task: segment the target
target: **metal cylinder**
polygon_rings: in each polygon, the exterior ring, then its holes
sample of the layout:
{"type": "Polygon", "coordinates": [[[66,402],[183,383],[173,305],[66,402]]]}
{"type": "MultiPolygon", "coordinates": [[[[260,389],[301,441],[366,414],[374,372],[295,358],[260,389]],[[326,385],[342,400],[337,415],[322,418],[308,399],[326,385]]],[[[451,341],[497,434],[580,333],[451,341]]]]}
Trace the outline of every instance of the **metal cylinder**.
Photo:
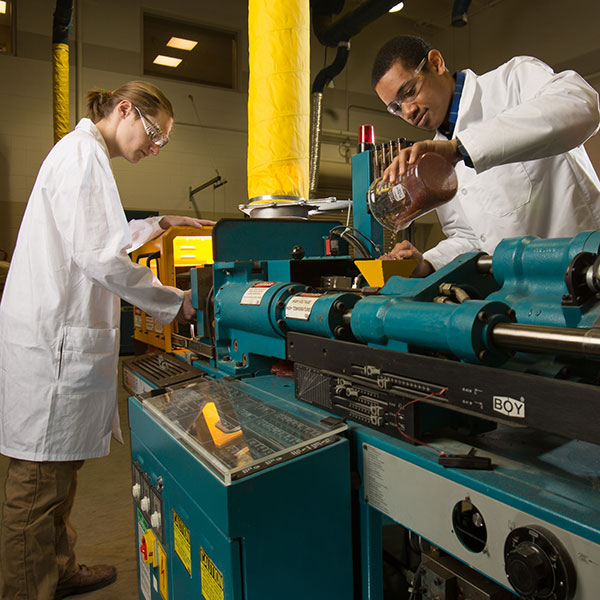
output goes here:
{"type": "Polygon", "coordinates": [[[494,345],[504,349],[545,353],[566,353],[584,356],[600,356],[600,328],[589,328],[581,329],[552,327],[520,324],[498,323],[493,328],[491,335],[494,345]]]}
{"type": "Polygon", "coordinates": [[[492,261],[493,257],[490,255],[481,255],[477,260],[476,264],[476,268],[477,272],[482,273],[492,273],[492,261]]]}

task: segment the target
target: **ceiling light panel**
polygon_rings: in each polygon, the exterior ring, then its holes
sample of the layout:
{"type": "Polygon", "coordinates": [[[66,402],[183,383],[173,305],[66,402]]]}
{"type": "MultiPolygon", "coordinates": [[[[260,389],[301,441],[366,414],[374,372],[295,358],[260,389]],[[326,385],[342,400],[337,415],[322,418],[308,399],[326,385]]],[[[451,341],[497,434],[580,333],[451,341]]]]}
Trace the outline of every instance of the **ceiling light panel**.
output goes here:
{"type": "Polygon", "coordinates": [[[191,51],[197,44],[199,42],[183,38],[175,37],[171,37],[169,41],[165,44],[169,47],[187,51],[191,51]]]}
{"type": "Polygon", "coordinates": [[[176,68],[182,61],[182,59],[163,55],[157,55],[153,61],[153,63],[158,65],[176,68]]]}

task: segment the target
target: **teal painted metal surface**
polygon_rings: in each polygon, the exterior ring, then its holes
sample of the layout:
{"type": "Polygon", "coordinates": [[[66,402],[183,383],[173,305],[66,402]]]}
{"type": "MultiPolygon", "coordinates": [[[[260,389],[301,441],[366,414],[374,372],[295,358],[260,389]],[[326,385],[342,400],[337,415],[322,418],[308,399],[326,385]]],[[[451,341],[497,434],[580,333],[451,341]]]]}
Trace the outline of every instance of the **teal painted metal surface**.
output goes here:
{"type": "Polygon", "coordinates": [[[600,247],[600,231],[588,232],[579,233],[575,238],[541,239],[533,236],[503,240],[498,246],[493,257],[493,270],[494,276],[501,286],[500,290],[487,298],[503,301],[509,304],[516,312],[518,322],[527,324],[562,327],[591,327],[600,315],[600,306],[592,299],[581,307],[561,305],[562,297],[568,291],[564,278],[567,268],[576,255],[583,252],[598,254],[600,247]]]}
{"type": "MultiPolygon", "coordinates": [[[[493,454],[496,469],[489,471],[444,468],[437,461],[439,454],[431,447],[411,445],[357,425],[351,425],[350,440],[362,484],[358,493],[361,539],[360,547],[362,600],[382,600],[383,593],[382,529],[389,515],[373,507],[365,495],[365,473],[362,455],[364,446],[369,445],[429,472],[444,480],[449,480],[463,486],[465,494],[478,493],[530,515],[530,524],[535,527],[545,523],[553,525],[596,544],[600,544],[600,506],[597,501],[600,478],[600,446],[574,440],[566,440],[538,432],[500,431],[486,434],[480,441],[487,446],[477,454],[493,454]]],[[[473,446],[450,439],[430,441],[437,449],[454,454],[467,453],[473,446]]],[[[448,498],[441,492],[438,499],[423,499],[424,506],[434,501],[440,511],[449,512],[453,503],[462,497],[448,498]]],[[[431,544],[445,550],[441,539],[428,539],[431,544]]],[[[485,517],[495,519],[494,513],[485,513],[485,517]]],[[[403,519],[395,518],[397,524],[404,525],[403,519]]],[[[406,481],[408,487],[416,482],[406,481]]],[[[414,531],[418,536],[423,532],[414,531]]]]}
{"type": "Polygon", "coordinates": [[[243,283],[237,281],[257,276],[247,269],[247,263],[226,268],[230,278],[215,292],[215,322],[218,341],[217,346],[217,365],[232,375],[262,370],[270,360],[285,359],[285,338],[287,331],[298,331],[331,338],[352,339],[350,332],[343,322],[344,313],[352,308],[360,297],[356,294],[346,293],[314,294],[303,283],[267,281],[253,279],[243,283]]]}
{"type": "Polygon", "coordinates": [[[283,597],[290,600],[352,598],[352,568],[350,515],[349,454],[347,440],[341,439],[336,443],[267,469],[225,486],[193,454],[146,413],[138,401],[132,397],[129,404],[132,435],[132,459],[138,462],[154,484],[162,477],[165,524],[165,548],[168,563],[169,597],[174,599],[201,598],[200,547],[205,551],[222,575],[225,600],[279,600],[283,597]],[[190,534],[191,573],[187,570],[174,545],[173,510],[184,523],[190,534]]]}
{"type": "Polygon", "coordinates": [[[364,152],[353,155],[352,160],[352,172],[353,226],[370,239],[382,248],[384,247],[384,234],[382,226],[373,218],[368,209],[367,193],[373,179],[371,154],[368,150],[364,152]]]}
{"type": "MultiPolygon", "coordinates": [[[[299,246],[303,247],[305,257],[321,257],[326,255],[326,239],[331,229],[340,223],[336,221],[303,221],[296,219],[222,219],[213,227],[213,255],[215,263],[254,260],[271,260],[292,259],[292,248],[299,246]]],[[[347,243],[340,239],[340,255],[348,255],[347,243]]]]}
{"type": "Polygon", "coordinates": [[[494,348],[490,340],[490,331],[498,323],[515,321],[508,306],[501,302],[492,302],[473,300],[460,304],[418,303],[395,296],[371,296],[362,300],[354,308],[351,319],[352,330],[358,340],[375,346],[402,351],[408,351],[410,347],[421,348],[451,352],[460,359],[471,362],[493,364],[500,364],[508,359],[508,354],[494,348]]]}
{"type": "Polygon", "coordinates": [[[351,330],[358,340],[368,344],[404,352],[414,349],[427,348],[451,352],[459,358],[471,362],[482,362],[492,365],[501,364],[508,358],[507,354],[493,347],[489,339],[489,332],[498,322],[515,322],[508,306],[500,301],[490,302],[479,299],[498,289],[498,284],[490,274],[481,272],[476,268],[480,253],[469,253],[458,258],[438,271],[425,278],[412,278],[391,277],[379,294],[363,298],[354,307],[351,318],[351,330]],[[444,304],[432,302],[433,298],[440,295],[439,287],[441,283],[454,285],[469,294],[472,299],[461,304],[444,304]]]}
{"type": "MultiPolygon", "coordinates": [[[[490,471],[445,468],[437,463],[439,454],[429,447],[411,445],[356,425],[351,430],[352,445],[356,452],[362,452],[362,444],[370,444],[417,466],[523,511],[539,519],[600,544],[600,505],[597,500],[597,488],[600,482],[600,446],[579,441],[561,439],[551,435],[529,430],[521,432],[504,428],[499,431],[486,434],[481,443],[491,443],[486,452],[494,454],[498,467],[490,471]]],[[[438,439],[429,442],[438,449],[457,454],[468,452],[474,445],[449,439],[438,439]]]]}
{"type": "MultiPolygon", "coordinates": [[[[285,315],[289,302],[300,294],[311,294],[309,287],[291,277],[295,260],[285,255],[290,244],[278,239],[276,252],[263,256],[264,242],[260,240],[254,249],[246,248],[241,259],[215,264],[217,342],[221,361],[215,374],[248,375],[248,384],[262,400],[281,404],[292,414],[298,404],[293,397],[293,382],[263,374],[277,359],[285,358],[285,338],[287,331],[298,331],[322,337],[335,338],[334,329],[341,323],[333,307],[342,298],[353,335],[363,343],[398,351],[398,360],[402,360],[402,352],[443,351],[463,360],[552,375],[561,368],[563,358],[519,354],[505,363],[507,355],[492,346],[490,331],[496,323],[514,322],[525,323],[563,327],[591,327],[600,315],[595,298],[579,306],[562,306],[562,299],[567,290],[563,277],[573,258],[582,252],[599,253],[600,232],[585,232],[572,239],[546,240],[528,237],[502,241],[493,257],[493,275],[478,267],[479,253],[466,254],[424,279],[391,278],[378,294],[362,296],[337,292],[315,299],[307,319],[295,319],[285,315]],[[463,289],[470,299],[458,304],[434,304],[441,282],[463,289]],[[259,282],[270,283],[258,304],[242,305],[241,298],[259,282]]],[[[362,444],[369,444],[446,481],[462,485],[466,493],[480,494],[530,516],[533,522],[551,525],[600,545],[600,509],[597,502],[600,462],[599,447],[572,441],[568,445],[529,431],[519,447],[514,434],[503,431],[506,457],[494,471],[471,471],[444,468],[437,463],[437,454],[429,448],[412,446],[350,422],[350,437],[353,459],[363,479],[362,444]]],[[[355,570],[361,574],[361,600],[383,599],[382,528],[393,517],[370,506],[360,489],[357,499],[359,538],[355,570]]],[[[468,452],[471,446],[447,439],[436,444],[451,453],[468,452]]],[[[299,223],[285,231],[296,240],[303,240],[308,231],[299,223]]],[[[364,217],[361,232],[371,236],[371,215],[358,215],[355,208],[355,219],[364,217]]],[[[479,441],[494,440],[495,433],[488,433],[479,441]]],[[[235,224],[252,232],[252,224],[235,224]]],[[[242,564],[246,559],[246,551],[240,546],[242,564]]],[[[252,568],[260,572],[258,561],[252,568]]]]}

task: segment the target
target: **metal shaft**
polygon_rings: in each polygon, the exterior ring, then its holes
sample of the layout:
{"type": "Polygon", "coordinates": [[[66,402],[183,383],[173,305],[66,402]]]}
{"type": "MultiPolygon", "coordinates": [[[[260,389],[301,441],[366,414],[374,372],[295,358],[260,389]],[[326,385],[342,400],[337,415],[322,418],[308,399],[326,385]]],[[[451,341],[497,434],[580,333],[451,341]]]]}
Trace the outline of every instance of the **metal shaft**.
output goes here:
{"type": "Polygon", "coordinates": [[[477,259],[476,266],[476,270],[480,273],[492,273],[492,263],[493,257],[490,255],[482,255],[477,259]]]}
{"type": "Polygon", "coordinates": [[[589,328],[581,329],[504,323],[495,325],[491,334],[493,343],[501,348],[512,350],[521,350],[545,353],[566,353],[587,356],[600,356],[600,328],[589,328]]]}

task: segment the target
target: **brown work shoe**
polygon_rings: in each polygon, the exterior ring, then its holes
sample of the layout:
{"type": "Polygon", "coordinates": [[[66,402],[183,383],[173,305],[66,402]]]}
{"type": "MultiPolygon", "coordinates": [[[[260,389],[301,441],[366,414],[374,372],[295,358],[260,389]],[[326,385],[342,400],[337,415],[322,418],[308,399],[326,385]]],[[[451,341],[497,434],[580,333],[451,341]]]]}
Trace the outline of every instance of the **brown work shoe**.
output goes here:
{"type": "Polygon", "coordinates": [[[102,588],[114,582],[117,577],[117,571],[114,566],[102,565],[97,565],[89,567],[83,565],[79,565],[79,571],[68,579],[58,584],[55,593],[54,599],[57,600],[67,596],[80,594],[102,588]]]}

